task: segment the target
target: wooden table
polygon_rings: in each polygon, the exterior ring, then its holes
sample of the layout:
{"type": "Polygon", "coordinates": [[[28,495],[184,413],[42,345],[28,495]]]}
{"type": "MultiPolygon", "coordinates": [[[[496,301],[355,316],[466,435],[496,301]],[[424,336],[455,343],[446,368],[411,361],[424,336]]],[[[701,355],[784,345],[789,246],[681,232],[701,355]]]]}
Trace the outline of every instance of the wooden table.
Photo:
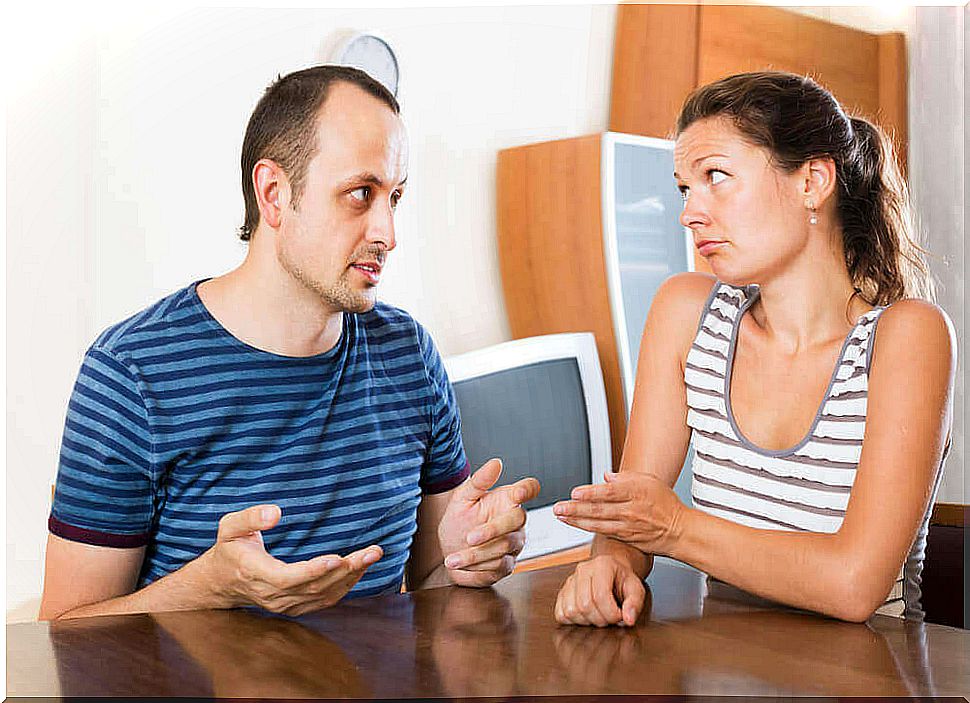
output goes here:
{"type": "Polygon", "coordinates": [[[594,700],[605,694],[658,694],[794,696],[965,696],[970,694],[970,631],[876,616],[866,625],[855,625],[768,605],[732,591],[709,588],[702,574],[661,562],[650,576],[647,608],[636,628],[558,627],[551,618],[556,592],[572,568],[565,566],[513,575],[493,589],[446,588],[345,602],[330,610],[293,620],[245,610],[101,617],[72,621],[7,625],[8,696],[215,696],[255,698],[361,698],[570,696],[572,700],[594,700]]]}

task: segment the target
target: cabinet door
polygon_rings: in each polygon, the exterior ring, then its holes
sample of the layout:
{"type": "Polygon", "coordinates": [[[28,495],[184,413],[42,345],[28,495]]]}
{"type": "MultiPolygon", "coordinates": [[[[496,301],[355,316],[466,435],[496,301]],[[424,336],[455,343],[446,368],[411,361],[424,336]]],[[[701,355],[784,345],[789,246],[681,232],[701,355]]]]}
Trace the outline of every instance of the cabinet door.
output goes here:
{"type": "MultiPolygon", "coordinates": [[[[678,221],[684,204],[673,177],[673,145],[670,141],[610,133],[605,146],[606,172],[612,175],[612,183],[606,183],[606,245],[608,266],[612,269],[610,292],[628,412],[631,405],[638,353],[643,329],[654,294],[668,276],[693,269],[693,247],[689,233],[678,221]]],[[[678,486],[678,494],[689,502],[689,476],[683,471],[678,486]]]]}

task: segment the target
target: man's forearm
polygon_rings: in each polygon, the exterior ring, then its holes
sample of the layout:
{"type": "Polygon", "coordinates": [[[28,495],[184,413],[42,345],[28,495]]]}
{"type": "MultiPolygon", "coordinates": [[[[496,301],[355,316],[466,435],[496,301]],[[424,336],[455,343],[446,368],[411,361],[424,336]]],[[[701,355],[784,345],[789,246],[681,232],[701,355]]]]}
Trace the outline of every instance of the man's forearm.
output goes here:
{"type": "Polygon", "coordinates": [[[105,615],[232,607],[237,605],[227,594],[221,593],[213,587],[214,580],[210,572],[207,552],[176,570],[142,589],[129,594],[77,607],[62,613],[53,615],[53,619],[65,619],[105,615]]]}

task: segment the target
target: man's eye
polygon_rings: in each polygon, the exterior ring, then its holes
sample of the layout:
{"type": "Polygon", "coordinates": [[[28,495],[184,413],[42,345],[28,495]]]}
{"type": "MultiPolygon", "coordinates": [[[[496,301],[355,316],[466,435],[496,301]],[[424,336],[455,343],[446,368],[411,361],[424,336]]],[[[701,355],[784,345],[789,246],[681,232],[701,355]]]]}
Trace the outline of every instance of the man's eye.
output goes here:
{"type": "Polygon", "coordinates": [[[354,189],[350,193],[351,197],[357,200],[362,202],[366,202],[369,197],[370,193],[370,187],[366,186],[354,189]]]}
{"type": "Polygon", "coordinates": [[[678,188],[682,198],[682,200],[686,202],[689,196],[689,187],[685,185],[679,185],[678,188]]]}
{"type": "Polygon", "coordinates": [[[727,174],[719,169],[712,169],[707,172],[712,185],[716,185],[721,182],[727,178],[727,174]]]}
{"type": "Polygon", "coordinates": [[[396,209],[396,208],[399,203],[402,196],[402,192],[396,191],[391,194],[390,204],[392,209],[396,209]]]}

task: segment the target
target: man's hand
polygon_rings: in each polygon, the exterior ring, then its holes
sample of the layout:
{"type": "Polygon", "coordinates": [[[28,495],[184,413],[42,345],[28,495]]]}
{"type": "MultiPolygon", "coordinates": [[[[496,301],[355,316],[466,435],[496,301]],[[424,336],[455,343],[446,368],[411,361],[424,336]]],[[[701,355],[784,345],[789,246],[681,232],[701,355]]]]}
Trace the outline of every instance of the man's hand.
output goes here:
{"type": "Polygon", "coordinates": [[[680,537],[682,517],[687,508],[666,483],[647,473],[628,471],[619,473],[607,472],[605,484],[579,486],[573,489],[570,500],[557,502],[552,509],[559,520],[572,526],[622,541],[647,554],[669,554],[680,537]]]}
{"type": "Polygon", "coordinates": [[[438,527],[438,535],[448,574],[453,583],[464,586],[482,587],[491,585],[512,572],[516,557],[521,551],[525,542],[524,528],[526,517],[522,504],[538,496],[541,487],[535,478],[525,478],[511,485],[490,490],[498,480],[502,470],[500,459],[490,459],[455,490],[438,527]]]}
{"type": "Polygon", "coordinates": [[[210,578],[209,583],[222,607],[257,605],[269,611],[291,615],[299,615],[335,605],[354,586],[368,568],[384,555],[380,546],[372,545],[344,557],[331,554],[296,563],[286,563],[271,556],[265,549],[261,532],[275,526],[280,521],[281,511],[277,505],[257,505],[238,512],[228,513],[220,519],[216,543],[200,557],[210,578]]]}

